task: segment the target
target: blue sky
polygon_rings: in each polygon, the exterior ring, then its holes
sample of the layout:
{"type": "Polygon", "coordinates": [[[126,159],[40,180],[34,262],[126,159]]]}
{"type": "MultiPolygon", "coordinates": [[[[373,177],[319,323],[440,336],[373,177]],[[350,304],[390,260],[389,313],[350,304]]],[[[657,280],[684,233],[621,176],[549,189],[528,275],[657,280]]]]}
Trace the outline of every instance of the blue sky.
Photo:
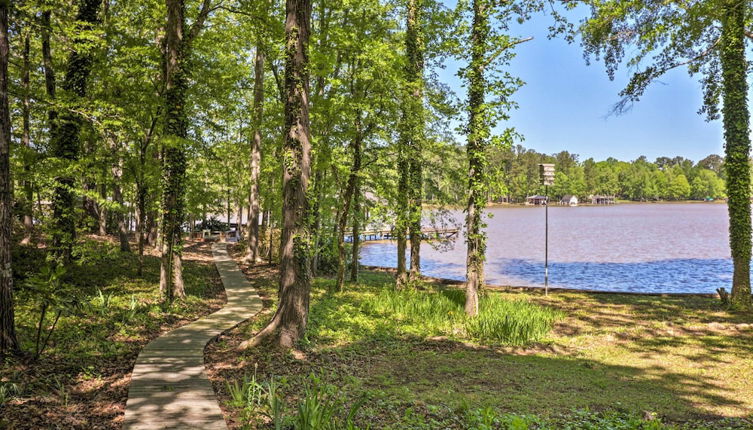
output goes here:
{"type": "MultiPolygon", "coordinates": [[[[552,18],[545,16],[535,16],[532,20],[513,30],[514,34],[523,37],[533,36],[534,40],[518,46],[516,57],[511,65],[511,72],[527,83],[514,97],[521,107],[512,113],[511,124],[525,137],[524,146],[546,153],[553,153],[566,150],[580,155],[581,161],[591,157],[600,160],[610,157],[628,161],[645,154],[651,161],[660,156],[682,156],[696,161],[712,153],[723,154],[721,121],[707,122],[697,113],[702,101],[701,87],[697,80],[689,77],[686,69],[675,70],[650,87],[642,99],[627,113],[617,116],[608,114],[629,76],[629,70],[623,68],[618,70],[615,81],[609,81],[602,62],[594,62],[587,67],[579,43],[569,44],[561,39],[547,40],[547,30],[552,18]]],[[[450,63],[446,69],[439,72],[440,79],[450,85],[463,99],[465,93],[456,74],[457,64],[450,63]]]]}

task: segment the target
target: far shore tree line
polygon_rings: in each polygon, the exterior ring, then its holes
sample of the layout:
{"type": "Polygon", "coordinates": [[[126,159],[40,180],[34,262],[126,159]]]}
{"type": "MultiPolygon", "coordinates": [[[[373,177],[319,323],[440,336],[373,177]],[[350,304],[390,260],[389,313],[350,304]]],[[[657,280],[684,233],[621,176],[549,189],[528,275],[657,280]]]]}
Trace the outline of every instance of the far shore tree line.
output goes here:
{"type": "MultiPolygon", "coordinates": [[[[0,0],[0,353],[16,350],[13,289],[25,287],[13,265],[13,254],[38,245],[48,252],[50,265],[75,270],[77,251],[85,234],[114,235],[122,251],[143,254],[150,244],[161,254],[160,288],[167,306],[185,296],[182,273],[183,227],[221,212],[263,222],[245,225],[247,261],[256,264],[276,249],[280,266],[279,305],[269,325],[244,346],[267,340],[290,348],[305,335],[312,275],[325,271],[337,274],[336,291],[344,290],[348,258],[343,236],[359,231],[371,200],[370,215],[392,218],[397,236],[397,288],[412,288],[421,273],[422,209],[425,203],[464,205],[467,252],[466,313],[477,315],[479,290],[483,287],[486,244],[482,215],[490,199],[505,195],[517,200],[539,191],[537,163],[554,161],[558,168],[553,194],[611,194],[633,200],[728,197],[733,273],[731,302],[734,309],[750,309],[751,192],[747,54],[749,3],[735,0],[715,0],[676,7],[674,2],[640,3],[627,9],[620,0],[607,0],[591,5],[586,19],[570,24],[558,7],[573,8],[580,2],[461,0],[452,9],[439,0],[159,0],[137,1],[87,0],[0,0]],[[651,84],[673,68],[685,67],[700,79],[704,89],[703,115],[724,121],[724,162],[713,156],[696,163],[683,159],[582,161],[566,152],[546,157],[516,145],[522,137],[508,124],[518,104],[514,97],[524,78],[511,75],[510,62],[533,38],[514,34],[513,24],[531,19],[549,19],[553,35],[580,42],[588,59],[603,60],[610,78],[626,63],[637,67],[614,109],[620,112],[639,100],[651,84]],[[463,64],[459,73],[467,93],[457,96],[436,73],[448,58],[463,64]],[[135,244],[129,241],[128,220],[135,220],[135,244]]],[[[351,261],[358,261],[358,240],[350,246],[351,261]]],[[[348,278],[357,280],[359,268],[352,264],[348,278]]]]}
{"type": "Polygon", "coordinates": [[[599,195],[614,196],[619,199],[634,201],[664,201],[722,199],[726,198],[724,159],[720,155],[712,154],[697,162],[681,157],[660,157],[652,161],[643,156],[631,161],[622,161],[612,158],[596,162],[592,157],[580,162],[578,155],[565,151],[550,155],[543,154],[516,144],[514,148],[494,153],[491,163],[502,167],[502,178],[499,192],[490,196],[490,200],[524,204],[527,197],[544,192],[539,175],[538,163],[554,163],[556,171],[554,185],[548,189],[550,199],[557,200],[570,194],[588,203],[588,196],[599,195]]]}

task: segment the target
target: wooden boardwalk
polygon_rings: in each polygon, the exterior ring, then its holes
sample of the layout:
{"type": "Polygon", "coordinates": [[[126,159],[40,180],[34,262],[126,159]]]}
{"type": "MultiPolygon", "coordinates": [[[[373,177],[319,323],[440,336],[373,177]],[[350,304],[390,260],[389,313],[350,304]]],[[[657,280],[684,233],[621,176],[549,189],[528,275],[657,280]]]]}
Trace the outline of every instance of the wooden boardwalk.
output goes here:
{"type": "Polygon", "coordinates": [[[170,332],[150,342],[139,355],[131,378],[123,428],[127,430],[178,429],[228,429],[204,367],[204,347],[212,339],[224,331],[257,314],[262,308],[262,303],[257,293],[233,260],[227,255],[225,243],[217,243],[212,245],[215,263],[227,293],[227,304],[219,311],[170,332]]]}
{"type": "MultiPolygon", "coordinates": [[[[423,240],[444,240],[451,239],[459,233],[459,229],[453,228],[448,228],[446,229],[422,229],[421,234],[423,240]]],[[[359,235],[361,241],[395,240],[396,240],[394,229],[389,230],[369,230],[361,232],[359,235]]],[[[345,242],[353,242],[353,233],[345,233],[344,238],[345,242]]]]}

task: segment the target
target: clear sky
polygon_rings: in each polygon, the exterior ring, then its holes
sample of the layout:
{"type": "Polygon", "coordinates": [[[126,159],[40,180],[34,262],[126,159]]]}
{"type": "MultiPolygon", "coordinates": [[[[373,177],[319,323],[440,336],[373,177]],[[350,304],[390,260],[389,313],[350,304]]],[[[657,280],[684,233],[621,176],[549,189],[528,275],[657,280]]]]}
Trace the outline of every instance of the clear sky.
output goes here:
{"type": "MultiPolygon", "coordinates": [[[[675,70],[649,87],[644,96],[629,112],[618,116],[609,115],[610,109],[619,99],[618,94],[629,77],[630,71],[624,68],[618,70],[615,81],[609,81],[602,62],[586,65],[579,41],[570,45],[562,39],[547,40],[548,26],[552,23],[549,16],[535,16],[532,20],[515,29],[513,34],[523,37],[533,36],[534,40],[517,46],[517,55],[511,66],[511,72],[527,83],[514,97],[521,107],[512,113],[511,124],[525,137],[524,146],[546,153],[553,153],[566,150],[580,155],[580,161],[592,157],[598,161],[610,157],[628,161],[643,155],[652,160],[660,156],[682,156],[696,161],[712,153],[723,154],[721,121],[706,122],[697,112],[702,102],[701,88],[697,79],[689,77],[686,69],[675,70]]],[[[456,74],[457,64],[449,63],[447,69],[440,71],[440,80],[449,84],[463,99],[465,92],[456,74]]]]}

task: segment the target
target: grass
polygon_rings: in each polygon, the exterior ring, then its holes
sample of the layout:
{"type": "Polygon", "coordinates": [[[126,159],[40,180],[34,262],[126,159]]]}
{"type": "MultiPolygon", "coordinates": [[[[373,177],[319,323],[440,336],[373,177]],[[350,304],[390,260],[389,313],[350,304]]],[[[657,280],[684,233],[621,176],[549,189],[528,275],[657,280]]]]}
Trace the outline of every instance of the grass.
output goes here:
{"type": "MultiPolygon", "coordinates": [[[[526,314],[540,312],[552,321],[552,331],[525,335],[528,343],[483,334],[509,331],[492,327],[473,332],[464,318],[458,292],[427,283],[427,291],[395,293],[390,275],[364,271],[358,284],[347,284],[343,293],[330,293],[331,279],[314,280],[307,336],[298,353],[290,354],[262,347],[239,354],[235,347],[256,332],[272,314],[277,285],[275,275],[266,267],[246,269],[254,285],[266,296],[266,310],[256,319],[233,330],[207,349],[207,363],[221,400],[229,401],[224,385],[256,370],[260,381],[276,378],[287,382],[279,388],[284,416],[295,416],[299,403],[305,399],[311,373],[324,383],[336,387],[340,401],[349,406],[365,399],[354,420],[357,428],[388,429],[534,429],[702,429],[753,428],[753,386],[749,383],[753,368],[753,319],[750,315],[730,314],[720,307],[717,300],[701,297],[654,297],[627,295],[576,293],[537,294],[520,292],[487,292],[480,310],[514,315],[524,323],[526,314]]],[[[245,415],[226,403],[231,428],[272,428],[267,414],[245,415]]]]}
{"type": "MultiPolygon", "coordinates": [[[[32,353],[27,357],[6,362],[0,368],[0,403],[4,403],[0,421],[0,428],[83,428],[119,429],[127,392],[129,376],[138,353],[145,344],[162,332],[197,318],[220,306],[223,301],[221,283],[208,253],[200,249],[187,249],[184,267],[184,278],[188,297],[163,310],[159,287],[159,262],[157,257],[146,256],[143,276],[136,276],[138,257],[133,253],[121,253],[116,245],[107,241],[86,239],[78,248],[78,260],[63,276],[66,290],[76,294],[76,304],[66,305],[46,348],[37,361],[34,357],[36,329],[40,314],[40,302],[35,291],[28,286],[46,265],[44,250],[19,246],[14,262],[19,269],[16,273],[16,320],[18,336],[24,351],[32,353]]],[[[48,312],[43,324],[45,334],[53,324],[57,311],[48,312]]],[[[50,305],[56,308],[61,304],[54,302],[50,305]]]]}
{"type": "Polygon", "coordinates": [[[494,294],[481,295],[479,306],[479,316],[471,318],[467,317],[463,307],[465,296],[463,291],[455,289],[446,289],[437,291],[412,289],[406,290],[383,289],[365,297],[362,309],[375,315],[396,319],[400,322],[418,323],[423,336],[442,335],[465,337],[473,340],[513,345],[523,345],[543,339],[551,330],[555,321],[562,318],[563,314],[552,309],[533,304],[524,300],[509,300],[494,294]]]}

